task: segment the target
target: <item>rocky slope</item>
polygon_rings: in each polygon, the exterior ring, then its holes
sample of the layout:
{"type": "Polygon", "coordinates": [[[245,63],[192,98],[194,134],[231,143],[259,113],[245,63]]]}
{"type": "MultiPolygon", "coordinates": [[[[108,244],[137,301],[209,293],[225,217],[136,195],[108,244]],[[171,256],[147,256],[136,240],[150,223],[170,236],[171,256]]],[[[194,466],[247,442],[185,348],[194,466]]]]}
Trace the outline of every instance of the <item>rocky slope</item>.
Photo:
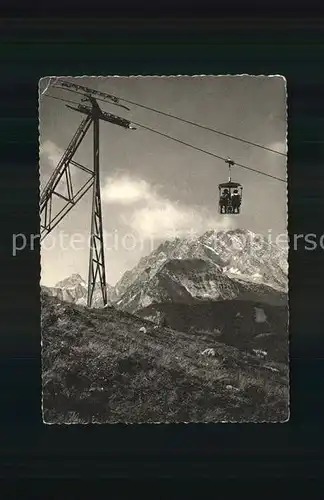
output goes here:
{"type": "Polygon", "coordinates": [[[242,229],[230,231],[208,231],[203,236],[184,239],[177,238],[163,243],[149,255],[141,259],[138,265],[131,270],[126,272],[115,287],[116,294],[120,299],[133,283],[145,282],[153,277],[156,273],[167,260],[200,259],[214,264],[228,276],[255,283],[269,286],[281,292],[288,292],[288,271],[287,252],[265,238],[261,238],[250,231],[242,229]]]}
{"type": "Polygon", "coordinates": [[[131,313],[138,311],[152,304],[163,303],[179,303],[192,304],[209,301],[244,300],[252,300],[275,305],[285,305],[287,301],[287,295],[269,286],[235,276],[228,276],[220,265],[209,260],[195,259],[174,259],[163,261],[159,268],[144,271],[129,287],[119,301],[116,302],[116,307],[131,313]]]}
{"type": "Polygon", "coordinates": [[[217,422],[222,421],[239,422],[275,422],[287,420],[289,413],[288,370],[286,365],[259,358],[251,352],[241,350],[219,343],[216,338],[194,330],[186,333],[169,329],[109,307],[105,309],[89,309],[62,301],[43,292],[41,296],[43,414],[44,422],[51,423],[127,422],[217,422]]]}

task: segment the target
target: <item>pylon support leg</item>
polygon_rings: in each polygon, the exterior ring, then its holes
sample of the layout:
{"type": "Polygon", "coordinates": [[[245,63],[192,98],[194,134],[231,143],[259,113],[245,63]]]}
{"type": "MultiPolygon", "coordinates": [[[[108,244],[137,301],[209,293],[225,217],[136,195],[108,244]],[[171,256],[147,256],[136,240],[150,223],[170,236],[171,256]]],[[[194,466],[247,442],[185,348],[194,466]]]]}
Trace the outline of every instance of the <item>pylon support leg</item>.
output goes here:
{"type": "Polygon", "coordinates": [[[101,204],[100,185],[99,160],[100,149],[99,151],[99,118],[94,118],[93,123],[93,154],[94,176],[91,221],[90,248],[89,263],[88,286],[88,292],[87,303],[88,307],[92,307],[93,292],[94,292],[98,276],[104,306],[107,305],[107,287],[105,269],[104,246],[102,216],[101,204]]]}

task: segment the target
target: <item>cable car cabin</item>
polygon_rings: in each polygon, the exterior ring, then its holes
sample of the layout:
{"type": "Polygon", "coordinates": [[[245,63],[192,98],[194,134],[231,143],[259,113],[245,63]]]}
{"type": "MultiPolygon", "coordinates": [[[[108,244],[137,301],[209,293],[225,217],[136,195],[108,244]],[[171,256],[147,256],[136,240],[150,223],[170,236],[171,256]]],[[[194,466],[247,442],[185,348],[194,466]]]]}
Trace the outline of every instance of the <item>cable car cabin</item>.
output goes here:
{"type": "Polygon", "coordinates": [[[222,214],[239,214],[241,206],[242,200],[242,194],[243,188],[241,184],[234,182],[229,181],[225,183],[219,184],[219,212],[222,214]]]}

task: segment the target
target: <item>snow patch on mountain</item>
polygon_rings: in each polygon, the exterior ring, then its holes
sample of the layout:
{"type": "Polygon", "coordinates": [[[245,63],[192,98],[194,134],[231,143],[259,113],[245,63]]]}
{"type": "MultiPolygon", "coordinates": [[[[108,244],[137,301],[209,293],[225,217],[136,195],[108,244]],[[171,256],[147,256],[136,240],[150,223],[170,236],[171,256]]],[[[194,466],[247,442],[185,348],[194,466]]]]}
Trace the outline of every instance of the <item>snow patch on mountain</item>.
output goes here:
{"type": "Polygon", "coordinates": [[[254,308],[255,312],[255,322],[258,323],[264,323],[267,321],[267,317],[265,313],[264,309],[256,307],[254,308]]]}

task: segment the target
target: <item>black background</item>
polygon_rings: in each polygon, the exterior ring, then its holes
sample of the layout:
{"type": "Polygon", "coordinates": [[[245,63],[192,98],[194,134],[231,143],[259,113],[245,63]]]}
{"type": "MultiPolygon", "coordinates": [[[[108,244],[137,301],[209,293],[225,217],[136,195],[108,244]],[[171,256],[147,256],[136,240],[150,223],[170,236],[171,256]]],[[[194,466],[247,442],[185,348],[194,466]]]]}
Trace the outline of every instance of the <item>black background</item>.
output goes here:
{"type": "MultiPolygon", "coordinates": [[[[41,383],[39,282],[40,270],[39,246],[33,251],[27,249],[12,257],[12,233],[39,234],[38,197],[38,79],[46,75],[173,74],[282,74],[287,78],[289,130],[288,140],[289,208],[289,234],[324,233],[322,222],[324,177],[323,167],[324,115],[324,44],[323,21],[315,17],[307,19],[295,5],[293,20],[287,7],[271,19],[257,18],[258,12],[247,5],[244,12],[236,10],[237,18],[185,19],[191,3],[174,7],[173,19],[147,19],[149,12],[141,4],[136,12],[128,5],[128,18],[88,19],[89,5],[75,2],[72,10],[58,13],[57,7],[38,2],[25,8],[26,19],[15,19],[15,2],[2,2],[4,16],[0,21],[0,142],[1,192],[0,197],[1,229],[1,307],[0,416],[0,475],[7,477],[203,477],[228,478],[319,477],[323,471],[323,305],[323,249],[306,251],[301,240],[297,251],[290,251],[291,414],[290,421],[284,424],[119,425],[103,426],[47,426],[42,424],[40,402],[41,383]],[[60,17],[45,18],[49,13],[60,17]]],[[[110,13],[117,17],[127,4],[119,2],[110,13]]],[[[166,15],[170,6],[164,2],[159,14],[166,15]]],[[[228,14],[223,7],[222,16],[228,14]]]]}

